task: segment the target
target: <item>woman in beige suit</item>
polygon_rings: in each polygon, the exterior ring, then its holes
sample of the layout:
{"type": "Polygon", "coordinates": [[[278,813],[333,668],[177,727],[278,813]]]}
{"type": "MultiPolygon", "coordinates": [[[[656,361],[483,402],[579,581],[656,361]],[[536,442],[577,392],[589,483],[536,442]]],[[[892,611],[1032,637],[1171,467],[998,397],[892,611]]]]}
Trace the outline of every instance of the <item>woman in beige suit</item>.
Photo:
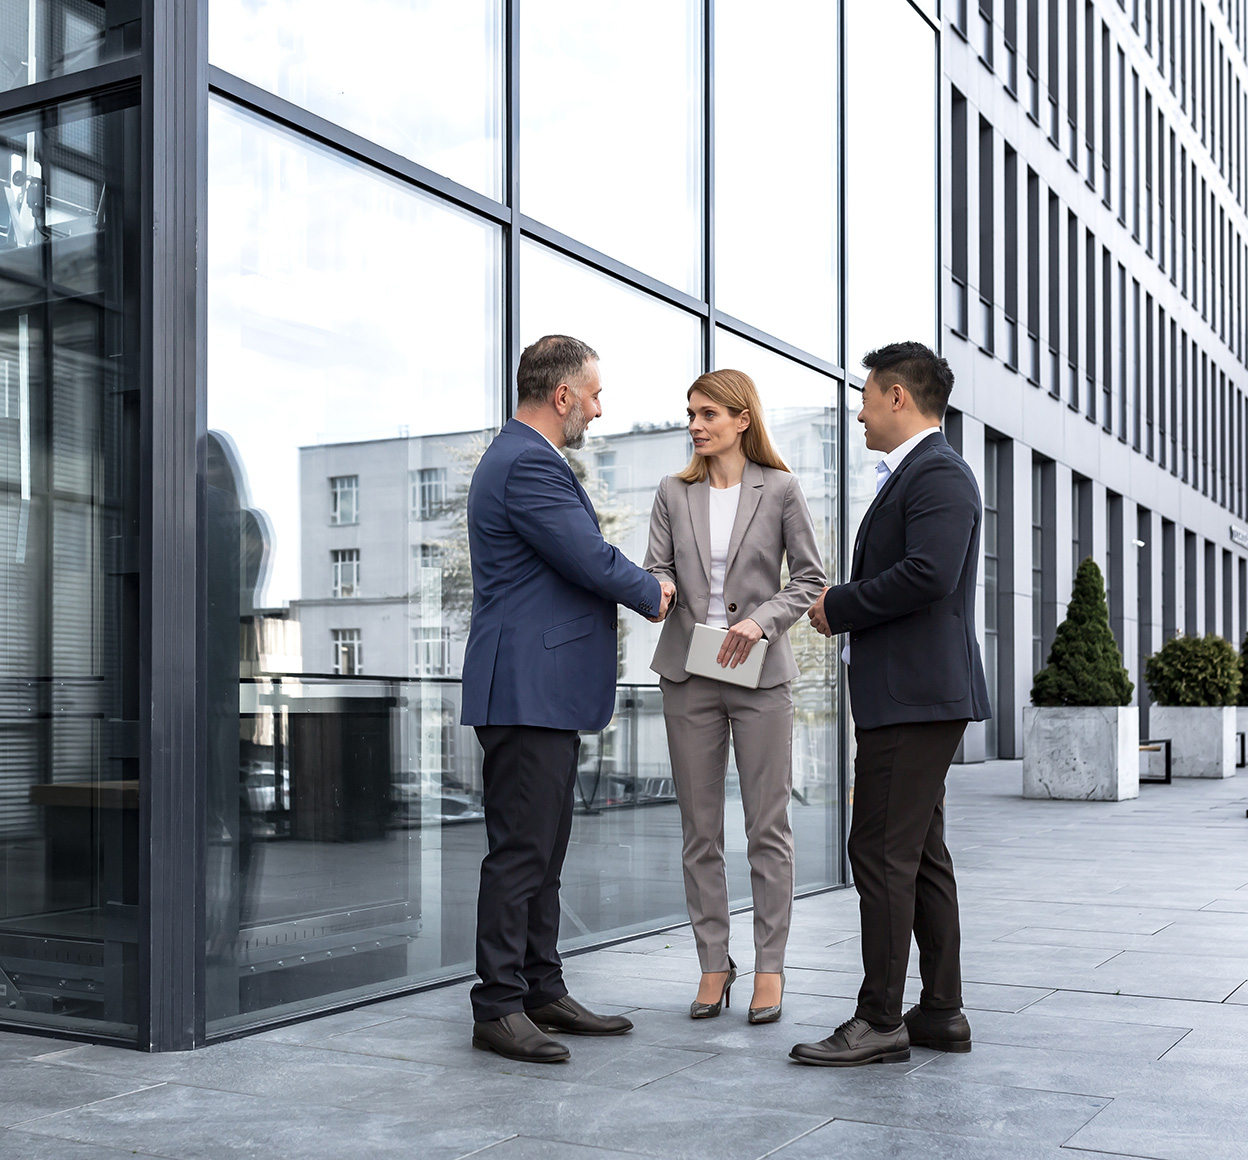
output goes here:
{"type": "Polygon", "coordinates": [[[686,898],[703,974],[691,1018],[716,1017],[727,1003],[737,967],[729,955],[729,903],[724,854],[724,788],[731,736],[743,800],[754,908],[755,975],[749,1022],[773,1022],[781,1016],[784,959],[794,886],[794,851],[787,810],[791,789],[792,679],[799,674],[786,633],[824,589],[825,580],[813,525],[800,485],[770,442],[754,382],[743,371],[721,370],[701,375],[688,390],[688,417],[694,455],[685,470],[662,480],[653,506],[645,568],[678,588],[651,665],[660,676],[670,755],[682,820],[686,898]],[[688,673],[684,664],[694,625],[701,622],[729,630],[717,662],[735,668],[764,637],[769,642],[758,688],[751,689],[688,673]],[[781,566],[787,556],[790,579],[782,588],[781,566]]]}

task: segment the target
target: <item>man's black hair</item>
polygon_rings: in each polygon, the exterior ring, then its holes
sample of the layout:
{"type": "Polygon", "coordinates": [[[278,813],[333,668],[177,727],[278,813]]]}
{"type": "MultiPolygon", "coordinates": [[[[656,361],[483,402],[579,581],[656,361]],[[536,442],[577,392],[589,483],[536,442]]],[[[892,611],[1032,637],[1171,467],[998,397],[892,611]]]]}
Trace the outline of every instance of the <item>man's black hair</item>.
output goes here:
{"type": "Polygon", "coordinates": [[[598,358],[598,353],[586,344],[572,337],[561,335],[547,335],[537,340],[522,352],[517,373],[517,405],[542,404],[548,401],[561,382],[578,387],[585,374],[585,365],[589,360],[598,358]]]}
{"type": "Polygon", "coordinates": [[[937,355],[926,345],[911,340],[887,345],[870,352],[860,361],[874,372],[878,386],[885,388],[895,382],[904,386],[912,396],[919,410],[925,415],[943,421],[947,405],[954,383],[954,375],[946,359],[937,355]]]}

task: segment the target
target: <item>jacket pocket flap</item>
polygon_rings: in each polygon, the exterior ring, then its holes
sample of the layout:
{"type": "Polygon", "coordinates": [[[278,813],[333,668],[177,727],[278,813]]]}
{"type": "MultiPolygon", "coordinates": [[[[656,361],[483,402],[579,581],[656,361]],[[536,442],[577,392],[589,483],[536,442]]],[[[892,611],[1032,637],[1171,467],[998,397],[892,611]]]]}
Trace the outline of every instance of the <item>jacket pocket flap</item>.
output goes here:
{"type": "Polygon", "coordinates": [[[545,648],[550,649],[555,648],[570,641],[588,635],[593,629],[593,614],[588,614],[573,620],[553,627],[543,632],[543,641],[545,648]]]}

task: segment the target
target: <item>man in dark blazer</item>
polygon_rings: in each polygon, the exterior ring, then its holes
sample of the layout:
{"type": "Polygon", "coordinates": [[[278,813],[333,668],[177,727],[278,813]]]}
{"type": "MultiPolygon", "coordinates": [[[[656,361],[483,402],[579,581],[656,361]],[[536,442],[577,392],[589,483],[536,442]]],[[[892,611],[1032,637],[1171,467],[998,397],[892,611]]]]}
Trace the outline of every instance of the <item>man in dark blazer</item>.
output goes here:
{"type": "Polygon", "coordinates": [[[524,1061],[557,1062],[569,1058],[568,1049],[545,1032],[605,1035],[625,1033],[633,1024],[621,1016],[596,1016],[567,995],[558,952],[560,874],[571,831],[579,730],[599,731],[613,714],[617,666],[617,604],[622,604],[656,621],[664,616],[674,590],[629,561],[602,536],[593,507],[560,449],[582,447],[587,424],[601,413],[597,353],[576,338],[544,336],[523,352],[519,365],[517,411],[485,452],[474,473],[466,506],[473,582],[472,618],[464,665],[462,723],[474,726],[484,751],[483,788],[488,851],[482,863],[478,905],[476,964],[481,981],[472,991],[474,1046],[524,1061]]]}
{"type": "Polygon", "coordinates": [[[961,1010],[960,929],[953,865],[942,836],[946,773],[968,722],[990,717],[988,695],[975,633],[975,594],[982,506],[974,474],[939,431],[954,380],[947,362],[918,342],[886,345],[862,359],[869,369],[859,415],[868,448],[886,454],[877,468],[877,494],[857,533],[850,582],[827,588],[808,614],[822,635],[844,634],[857,746],[853,810],[848,852],[860,901],[864,978],[855,1015],[822,1042],[795,1045],[790,1058],[812,1065],[847,1066],[909,1058],[911,1044],[951,1051],[970,1051],[970,1027],[961,1010]],[[921,1001],[903,1015],[902,1004],[912,931],[920,951],[921,1001]]]}

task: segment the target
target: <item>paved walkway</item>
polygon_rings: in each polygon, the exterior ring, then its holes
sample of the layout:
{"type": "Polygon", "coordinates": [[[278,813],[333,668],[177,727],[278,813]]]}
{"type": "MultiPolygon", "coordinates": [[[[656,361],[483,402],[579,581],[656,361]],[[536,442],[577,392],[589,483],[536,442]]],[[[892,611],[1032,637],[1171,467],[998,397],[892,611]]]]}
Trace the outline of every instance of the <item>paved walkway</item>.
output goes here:
{"type": "MultiPolygon", "coordinates": [[[[822,1038],[851,1013],[859,976],[855,894],[841,891],[797,903],[783,1023],[748,1027],[749,977],[737,985],[736,1004],[716,1022],[694,1023],[686,1017],[697,971],[687,928],[568,960],[573,993],[605,1010],[633,1011],[637,1031],[620,1040],[572,1040],[570,1064],[524,1067],[470,1048],[466,986],[381,1003],[186,1055],[158,1056],[0,1033],[0,1157],[27,1160],[115,1160],[135,1156],[313,1160],[318,1157],[621,1160],[638,1156],[804,1160],[826,1157],[998,1160],[1116,1156],[1225,1160],[1248,1156],[1248,779],[1144,786],[1136,803],[1023,802],[1017,762],[955,770],[950,785],[951,839],[962,889],[965,995],[976,1043],[969,1056],[915,1049],[910,1063],[845,1070],[805,1069],[785,1059],[792,1042],[822,1038]]],[[[733,941],[745,958],[749,916],[744,915],[733,941]]]]}

